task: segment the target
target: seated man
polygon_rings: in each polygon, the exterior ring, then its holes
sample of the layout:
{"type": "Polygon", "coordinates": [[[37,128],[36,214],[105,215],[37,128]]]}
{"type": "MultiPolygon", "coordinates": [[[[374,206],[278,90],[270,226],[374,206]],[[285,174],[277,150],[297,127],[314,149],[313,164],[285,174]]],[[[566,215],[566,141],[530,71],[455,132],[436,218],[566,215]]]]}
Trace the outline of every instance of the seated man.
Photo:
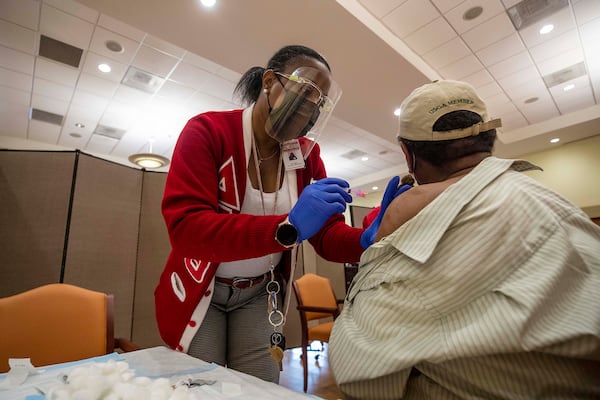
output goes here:
{"type": "Polygon", "coordinates": [[[490,156],[500,120],[489,120],[485,105],[468,84],[454,81],[436,81],[416,89],[401,105],[399,140],[409,166],[419,185],[394,200],[385,213],[376,242],[362,256],[359,271],[350,287],[341,316],[336,320],[328,349],[331,368],[342,391],[349,398],[387,399],[410,398],[422,399],[495,398],[600,398],[600,229],[578,207],[519,171],[537,168],[529,163],[490,156]]]}

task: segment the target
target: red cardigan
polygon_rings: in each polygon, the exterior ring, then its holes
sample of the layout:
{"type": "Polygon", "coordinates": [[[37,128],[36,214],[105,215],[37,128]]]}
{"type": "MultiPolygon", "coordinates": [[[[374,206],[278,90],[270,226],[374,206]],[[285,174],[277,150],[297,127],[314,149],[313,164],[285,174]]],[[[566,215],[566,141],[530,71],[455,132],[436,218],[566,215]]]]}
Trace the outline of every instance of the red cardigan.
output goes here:
{"type": "MultiPolygon", "coordinates": [[[[163,197],[162,209],[172,248],[155,293],[156,318],[162,339],[172,348],[187,352],[190,343],[203,319],[211,299],[215,273],[220,262],[248,259],[284,251],[284,256],[280,265],[285,278],[289,280],[290,252],[275,241],[275,230],[287,215],[260,216],[240,214],[246,188],[248,141],[244,141],[242,110],[203,113],[188,121],[181,134],[175,147],[163,197]]],[[[339,214],[332,217],[318,233],[309,240],[319,255],[332,262],[358,262],[362,251],[359,241],[362,230],[345,225],[343,216],[339,214]]],[[[314,179],[321,179],[327,175],[316,144],[306,160],[306,167],[296,171],[298,193],[314,179]]],[[[301,138],[301,147],[308,145],[307,139],[301,138]]]]}

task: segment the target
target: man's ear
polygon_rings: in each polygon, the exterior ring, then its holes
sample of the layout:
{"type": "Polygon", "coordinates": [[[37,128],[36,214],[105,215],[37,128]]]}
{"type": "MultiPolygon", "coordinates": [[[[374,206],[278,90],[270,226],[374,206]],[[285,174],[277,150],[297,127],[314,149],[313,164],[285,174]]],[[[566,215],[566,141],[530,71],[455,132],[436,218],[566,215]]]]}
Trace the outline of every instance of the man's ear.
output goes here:
{"type": "Polygon", "coordinates": [[[409,170],[408,172],[413,175],[413,158],[411,153],[403,142],[400,142],[401,149],[404,154],[409,170]]]}

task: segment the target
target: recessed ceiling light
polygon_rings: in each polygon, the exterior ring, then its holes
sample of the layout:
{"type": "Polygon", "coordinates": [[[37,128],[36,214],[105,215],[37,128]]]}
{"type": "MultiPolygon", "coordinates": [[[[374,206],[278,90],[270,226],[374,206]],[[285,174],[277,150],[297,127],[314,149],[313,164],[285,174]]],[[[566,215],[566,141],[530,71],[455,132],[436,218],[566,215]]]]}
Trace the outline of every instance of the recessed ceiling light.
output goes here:
{"type": "Polygon", "coordinates": [[[476,6],[469,9],[463,14],[462,18],[467,21],[473,20],[481,15],[484,9],[480,6],[476,6]]]}
{"type": "Polygon", "coordinates": [[[575,86],[575,84],[569,84],[563,87],[564,92],[565,91],[568,91],[573,89],[575,86]]]}
{"type": "Polygon", "coordinates": [[[82,135],[78,133],[74,133],[75,132],[68,134],[72,137],[77,138],[81,138],[82,136],[82,135]]]}
{"type": "Polygon", "coordinates": [[[399,116],[401,113],[401,108],[396,108],[394,111],[394,115],[397,116],[399,116]]]}
{"type": "Polygon", "coordinates": [[[372,189],[373,190],[375,191],[379,189],[378,186],[373,186],[372,189]]]}
{"type": "Polygon", "coordinates": [[[201,3],[206,7],[211,7],[215,5],[216,1],[217,0],[201,0],[201,3]]]}
{"type": "Polygon", "coordinates": [[[364,156],[360,158],[362,159],[360,160],[364,161],[368,161],[369,158],[366,156],[364,156]]]}
{"type": "Polygon", "coordinates": [[[527,99],[523,102],[526,104],[530,104],[535,102],[539,100],[539,98],[537,97],[532,97],[527,99]]]}
{"type": "Polygon", "coordinates": [[[557,143],[561,140],[558,138],[554,138],[550,140],[550,143],[557,143]]]}
{"type": "Polygon", "coordinates": [[[82,123],[75,123],[75,127],[80,128],[85,128],[85,125],[82,123]]]}
{"type": "Polygon", "coordinates": [[[98,65],[98,69],[102,72],[107,73],[111,71],[111,67],[107,64],[103,63],[98,65]]]}
{"type": "Polygon", "coordinates": [[[554,25],[552,24],[546,24],[540,29],[539,33],[542,35],[548,34],[549,33],[554,29],[554,25]]]}

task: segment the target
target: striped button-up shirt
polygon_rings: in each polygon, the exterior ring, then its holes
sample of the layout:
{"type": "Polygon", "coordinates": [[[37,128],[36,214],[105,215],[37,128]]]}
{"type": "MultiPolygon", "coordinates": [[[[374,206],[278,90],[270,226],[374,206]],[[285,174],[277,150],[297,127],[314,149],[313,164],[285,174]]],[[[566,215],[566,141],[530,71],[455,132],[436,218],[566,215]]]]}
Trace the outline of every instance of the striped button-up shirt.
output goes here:
{"type": "Polygon", "coordinates": [[[527,169],[528,163],[488,157],[467,175],[449,187],[405,224],[369,248],[362,256],[359,270],[348,293],[342,314],[335,322],[328,349],[330,365],[341,390],[350,398],[384,399],[415,398],[453,399],[458,398],[509,399],[558,398],[600,398],[600,229],[580,210],[559,195],[518,171],[527,169]]]}

